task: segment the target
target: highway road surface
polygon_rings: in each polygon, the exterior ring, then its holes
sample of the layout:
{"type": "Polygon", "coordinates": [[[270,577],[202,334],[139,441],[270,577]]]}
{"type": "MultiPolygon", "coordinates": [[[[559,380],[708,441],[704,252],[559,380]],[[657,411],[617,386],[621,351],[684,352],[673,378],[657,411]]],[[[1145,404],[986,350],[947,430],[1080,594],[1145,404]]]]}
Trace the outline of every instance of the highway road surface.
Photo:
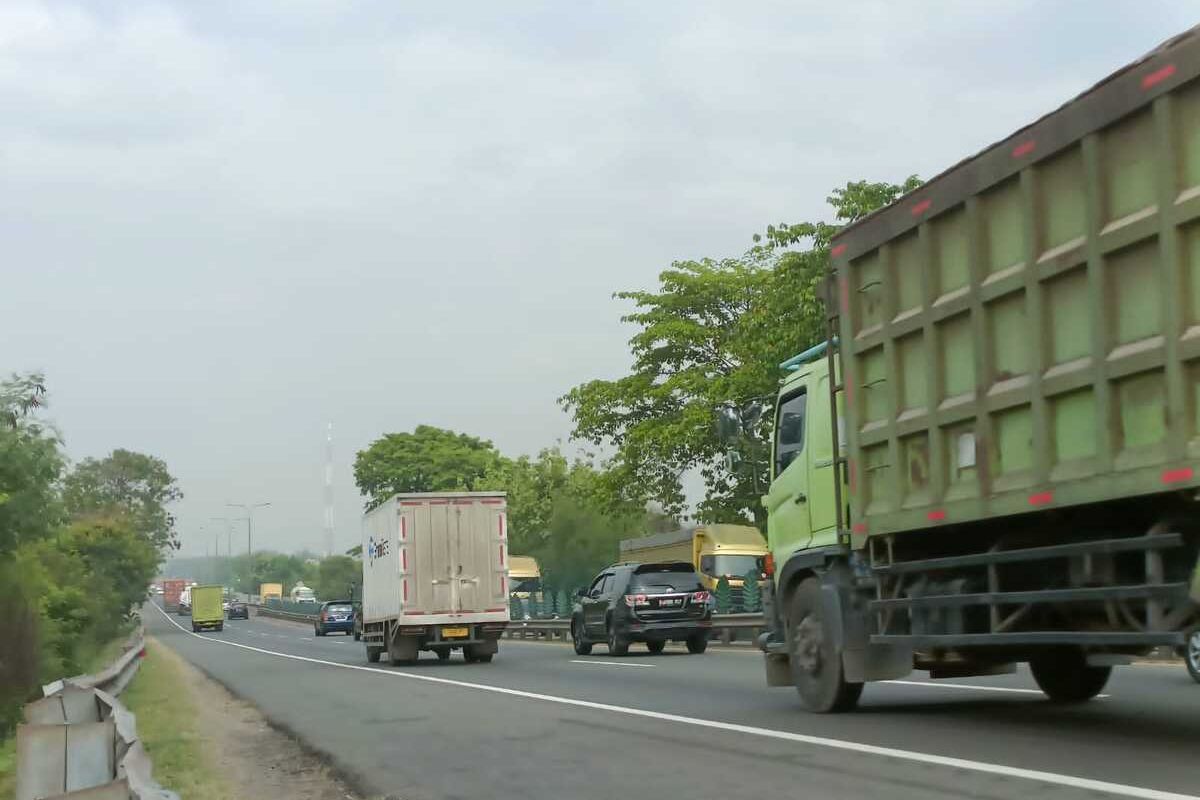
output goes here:
{"type": "Polygon", "coordinates": [[[859,712],[836,716],[806,714],[793,690],[765,688],[760,658],[751,652],[715,648],[700,656],[677,651],[652,657],[636,645],[630,658],[610,659],[601,645],[587,658],[560,644],[504,640],[494,663],[466,665],[458,654],[446,664],[425,653],[417,665],[404,668],[367,664],[363,647],[348,636],[315,637],[307,626],[264,618],[227,622],[223,631],[193,634],[186,617],[169,616],[153,605],[144,611],[147,630],[329,760],[367,793],[409,800],[432,798],[696,798],[787,797],[908,800],[944,797],[1055,798],[1137,797],[1158,800],[1200,797],[1200,690],[1181,667],[1133,666],[1117,670],[1103,697],[1083,706],[1055,706],[1044,699],[1027,674],[931,683],[915,672],[910,680],[867,685],[859,712]]]}

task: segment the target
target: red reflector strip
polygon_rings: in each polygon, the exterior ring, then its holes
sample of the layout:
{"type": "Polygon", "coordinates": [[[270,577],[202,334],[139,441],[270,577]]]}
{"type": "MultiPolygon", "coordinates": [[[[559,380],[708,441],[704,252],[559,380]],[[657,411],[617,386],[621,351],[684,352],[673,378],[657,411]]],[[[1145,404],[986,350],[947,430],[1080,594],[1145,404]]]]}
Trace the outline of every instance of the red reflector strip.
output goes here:
{"type": "Polygon", "coordinates": [[[499,498],[486,498],[479,501],[485,504],[503,504],[505,501],[499,498]]]}
{"type": "Polygon", "coordinates": [[[472,505],[475,501],[471,499],[460,499],[452,502],[456,505],[472,505]]]}
{"type": "Polygon", "coordinates": [[[407,554],[406,548],[401,548],[402,564],[402,569],[407,570],[407,554]]]}
{"type": "Polygon", "coordinates": [[[1162,483],[1167,484],[1189,480],[1194,477],[1194,470],[1190,467],[1162,471],[1161,478],[1162,483]]]}
{"type": "Polygon", "coordinates": [[[935,510],[927,513],[927,519],[931,521],[943,521],[946,517],[946,512],[943,510],[935,510]]]}
{"type": "Polygon", "coordinates": [[[1017,145],[1012,149],[1012,158],[1021,158],[1033,152],[1036,147],[1036,142],[1033,140],[1028,140],[1017,145]]]}
{"type": "Polygon", "coordinates": [[[501,541],[504,541],[505,537],[505,516],[502,514],[498,516],[498,531],[501,541]]]}
{"type": "Polygon", "coordinates": [[[501,612],[506,609],[503,607],[499,607],[495,608],[491,608],[485,609],[485,613],[497,612],[501,612]]]}
{"type": "Polygon", "coordinates": [[[450,501],[446,500],[428,500],[429,505],[448,505],[450,501]]]}
{"type": "Polygon", "coordinates": [[[406,518],[401,515],[400,522],[400,537],[402,541],[406,539],[407,526],[406,525],[406,518]]]}
{"type": "Polygon", "coordinates": [[[1148,89],[1169,78],[1175,74],[1176,68],[1174,64],[1169,64],[1143,77],[1141,84],[1143,89],[1148,89]]]}
{"type": "Polygon", "coordinates": [[[502,542],[499,548],[500,564],[503,568],[505,561],[505,548],[502,542]]]}
{"type": "Polygon", "coordinates": [[[839,280],[840,296],[840,301],[842,312],[848,314],[849,310],[849,291],[847,278],[843,277],[839,280]]]}
{"type": "Polygon", "coordinates": [[[927,199],[914,204],[911,209],[911,214],[914,216],[918,216],[926,212],[931,207],[931,200],[927,199]]]}
{"type": "Polygon", "coordinates": [[[423,501],[401,501],[400,505],[405,506],[421,506],[424,504],[423,501]]]}
{"type": "Polygon", "coordinates": [[[407,581],[405,578],[402,582],[402,596],[404,601],[406,602],[408,598],[408,586],[407,581]]]}
{"type": "Polygon", "coordinates": [[[854,533],[858,533],[859,534],[867,532],[867,525],[864,523],[858,523],[854,524],[852,529],[854,533]]]}
{"type": "Polygon", "coordinates": [[[833,257],[838,257],[842,255],[847,249],[847,245],[843,243],[835,246],[830,250],[830,255],[833,257]]]}
{"type": "Polygon", "coordinates": [[[1029,504],[1034,506],[1043,505],[1053,502],[1053,492],[1043,492],[1030,495],[1028,499],[1029,504]]]}

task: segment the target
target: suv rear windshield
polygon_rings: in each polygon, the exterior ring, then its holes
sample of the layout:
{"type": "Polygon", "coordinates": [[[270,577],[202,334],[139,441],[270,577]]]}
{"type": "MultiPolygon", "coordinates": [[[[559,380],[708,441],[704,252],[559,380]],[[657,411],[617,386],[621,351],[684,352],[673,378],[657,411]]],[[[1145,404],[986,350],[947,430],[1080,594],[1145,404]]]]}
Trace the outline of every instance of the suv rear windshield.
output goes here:
{"type": "Polygon", "coordinates": [[[703,587],[698,576],[695,572],[682,572],[675,570],[664,569],[660,571],[638,571],[631,575],[628,592],[643,594],[662,594],[701,591],[703,587]]]}
{"type": "Polygon", "coordinates": [[[326,607],[327,612],[336,613],[352,613],[353,610],[351,605],[347,604],[336,604],[334,605],[330,605],[326,607]]]}

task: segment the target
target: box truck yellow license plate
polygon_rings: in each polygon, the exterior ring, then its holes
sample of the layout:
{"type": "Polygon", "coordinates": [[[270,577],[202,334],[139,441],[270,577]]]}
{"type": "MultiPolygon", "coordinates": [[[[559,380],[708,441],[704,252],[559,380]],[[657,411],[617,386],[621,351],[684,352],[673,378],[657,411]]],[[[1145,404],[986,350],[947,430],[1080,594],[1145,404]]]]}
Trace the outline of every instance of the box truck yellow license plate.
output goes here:
{"type": "Polygon", "coordinates": [[[469,634],[469,629],[466,627],[442,627],[442,638],[466,638],[469,634]]]}

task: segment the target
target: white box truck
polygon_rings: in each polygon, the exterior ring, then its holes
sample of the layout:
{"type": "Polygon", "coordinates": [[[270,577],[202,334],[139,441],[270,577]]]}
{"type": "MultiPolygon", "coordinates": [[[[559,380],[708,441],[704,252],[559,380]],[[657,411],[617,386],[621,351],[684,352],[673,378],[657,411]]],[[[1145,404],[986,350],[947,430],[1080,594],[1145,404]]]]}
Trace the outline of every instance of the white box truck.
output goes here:
{"type": "Polygon", "coordinates": [[[506,502],[503,492],[442,492],[397,495],[365,514],[363,526],[362,636],[369,662],[377,662],[385,652],[393,664],[401,665],[415,662],[421,649],[431,651],[445,661],[454,649],[461,649],[467,662],[490,662],[498,649],[498,642],[510,618],[507,591],[508,564],[506,502]]]}

